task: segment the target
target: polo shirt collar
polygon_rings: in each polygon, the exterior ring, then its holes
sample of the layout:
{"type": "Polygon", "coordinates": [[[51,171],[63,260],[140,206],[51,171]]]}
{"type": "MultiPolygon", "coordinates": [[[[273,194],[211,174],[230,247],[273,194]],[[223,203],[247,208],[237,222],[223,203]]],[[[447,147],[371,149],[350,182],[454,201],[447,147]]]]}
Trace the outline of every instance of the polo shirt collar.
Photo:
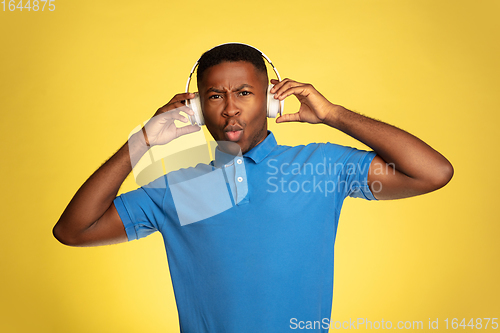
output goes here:
{"type": "Polygon", "coordinates": [[[243,155],[253,160],[257,164],[266,158],[277,145],[277,142],[272,132],[267,130],[267,137],[263,141],[243,155]]]}
{"type": "Polygon", "coordinates": [[[228,166],[233,164],[236,157],[241,157],[241,150],[238,155],[234,155],[226,153],[220,150],[218,146],[217,146],[215,150],[215,161],[211,164],[217,168],[221,168],[223,166],[228,166]]]}
{"type": "MultiPolygon", "coordinates": [[[[277,142],[272,132],[267,130],[267,137],[263,141],[242,156],[248,157],[257,164],[266,158],[277,145],[277,142]]],[[[210,163],[216,167],[220,167],[224,165],[230,165],[236,156],[222,152],[217,147],[215,150],[215,161],[210,163]]]]}

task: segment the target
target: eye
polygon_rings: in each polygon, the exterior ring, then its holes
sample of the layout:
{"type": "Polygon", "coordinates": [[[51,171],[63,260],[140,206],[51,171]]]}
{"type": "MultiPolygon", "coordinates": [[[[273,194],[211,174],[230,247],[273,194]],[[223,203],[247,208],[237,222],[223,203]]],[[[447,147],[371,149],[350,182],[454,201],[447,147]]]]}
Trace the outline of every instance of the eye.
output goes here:
{"type": "Polygon", "coordinates": [[[239,94],[242,96],[247,96],[251,94],[253,94],[249,91],[241,91],[239,94]]]}
{"type": "Polygon", "coordinates": [[[208,99],[218,99],[223,97],[220,95],[212,95],[208,97],[210,98],[208,99]]]}

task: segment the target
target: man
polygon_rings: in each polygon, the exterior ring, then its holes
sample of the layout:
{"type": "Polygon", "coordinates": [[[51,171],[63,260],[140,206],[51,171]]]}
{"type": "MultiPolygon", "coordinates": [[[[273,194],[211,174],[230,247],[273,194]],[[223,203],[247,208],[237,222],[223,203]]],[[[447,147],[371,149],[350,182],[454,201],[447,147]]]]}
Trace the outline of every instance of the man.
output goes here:
{"type": "Polygon", "coordinates": [[[179,111],[194,115],[184,104],[195,95],[190,93],[179,94],[157,111],[154,117],[82,185],[54,227],[54,236],[64,244],[78,246],[116,243],[143,237],[157,230],[163,234],[178,308],[181,332],[282,332],[295,330],[299,321],[316,323],[310,331],[327,332],[332,303],[334,242],[342,202],[347,195],[372,200],[405,198],[433,191],[445,185],[453,175],[453,167],[442,155],[414,136],[390,125],[363,116],[331,103],[312,86],[288,79],[272,81],[274,98],[281,101],[294,94],[301,104],[298,112],[281,116],[275,120],[279,123],[297,121],[315,124],[322,123],[344,132],[369,146],[374,151],[363,151],[328,143],[294,147],[278,146],[272,133],[267,131],[266,106],[267,74],[261,54],[253,48],[239,44],[226,44],[208,51],[200,58],[198,70],[198,89],[206,126],[215,140],[221,143],[212,164],[172,172],[137,190],[115,197],[121,184],[132,169],[132,164],[148,151],[150,146],[166,144],[177,137],[199,130],[198,126],[175,127],[174,120],[189,121],[179,111]]]}

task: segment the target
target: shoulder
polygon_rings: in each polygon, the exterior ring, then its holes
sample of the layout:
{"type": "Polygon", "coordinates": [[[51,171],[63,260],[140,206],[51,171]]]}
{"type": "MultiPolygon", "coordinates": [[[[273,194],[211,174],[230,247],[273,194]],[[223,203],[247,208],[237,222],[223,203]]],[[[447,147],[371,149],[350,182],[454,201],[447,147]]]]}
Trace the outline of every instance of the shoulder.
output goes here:
{"type": "Polygon", "coordinates": [[[297,163],[301,164],[308,163],[319,163],[324,159],[325,155],[322,148],[323,144],[319,143],[311,143],[306,145],[289,146],[285,145],[277,145],[266,158],[267,163],[289,164],[293,164],[297,163]]]}
{"type": "Polygon", "coordinates": [[[361,150],[356,148],[327,142],[328,143],[312,143],[305,145],[290,146],[282,145],[277,146],[268,157],[272,160],[277,162],[320,163],[342,164],[353,163],[365,163],[370,161],[376,154],[372,151],[361,150]]]}
{"type": "Polygon", "coordinates": [[[289,153],[287,154],[296,153],[305,153],[309,152],[310,153],[315,151],[319,149],[322,144],[323,143],[310,143],[306,145],[287,146],[289,145],[277,145],[273,151],[272,153],[274,154],[278,154],[289,153]]]}

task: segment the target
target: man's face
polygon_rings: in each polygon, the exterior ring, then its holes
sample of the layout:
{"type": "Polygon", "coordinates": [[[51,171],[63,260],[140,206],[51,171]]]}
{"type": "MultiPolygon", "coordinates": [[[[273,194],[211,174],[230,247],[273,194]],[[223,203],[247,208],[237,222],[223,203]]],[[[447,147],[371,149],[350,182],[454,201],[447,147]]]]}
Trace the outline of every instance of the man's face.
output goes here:
{"type": "Polygon", "coordinates": [[[204,72],[199,88],[202,109],[207,128],[216,141],[229,141],[237,143],[243,153],[248,151],[264,140],[267,135],[267,75],[256,70],[253,64],[243,61],[236,62],[224,62],[209,68],[204,72]]]}

